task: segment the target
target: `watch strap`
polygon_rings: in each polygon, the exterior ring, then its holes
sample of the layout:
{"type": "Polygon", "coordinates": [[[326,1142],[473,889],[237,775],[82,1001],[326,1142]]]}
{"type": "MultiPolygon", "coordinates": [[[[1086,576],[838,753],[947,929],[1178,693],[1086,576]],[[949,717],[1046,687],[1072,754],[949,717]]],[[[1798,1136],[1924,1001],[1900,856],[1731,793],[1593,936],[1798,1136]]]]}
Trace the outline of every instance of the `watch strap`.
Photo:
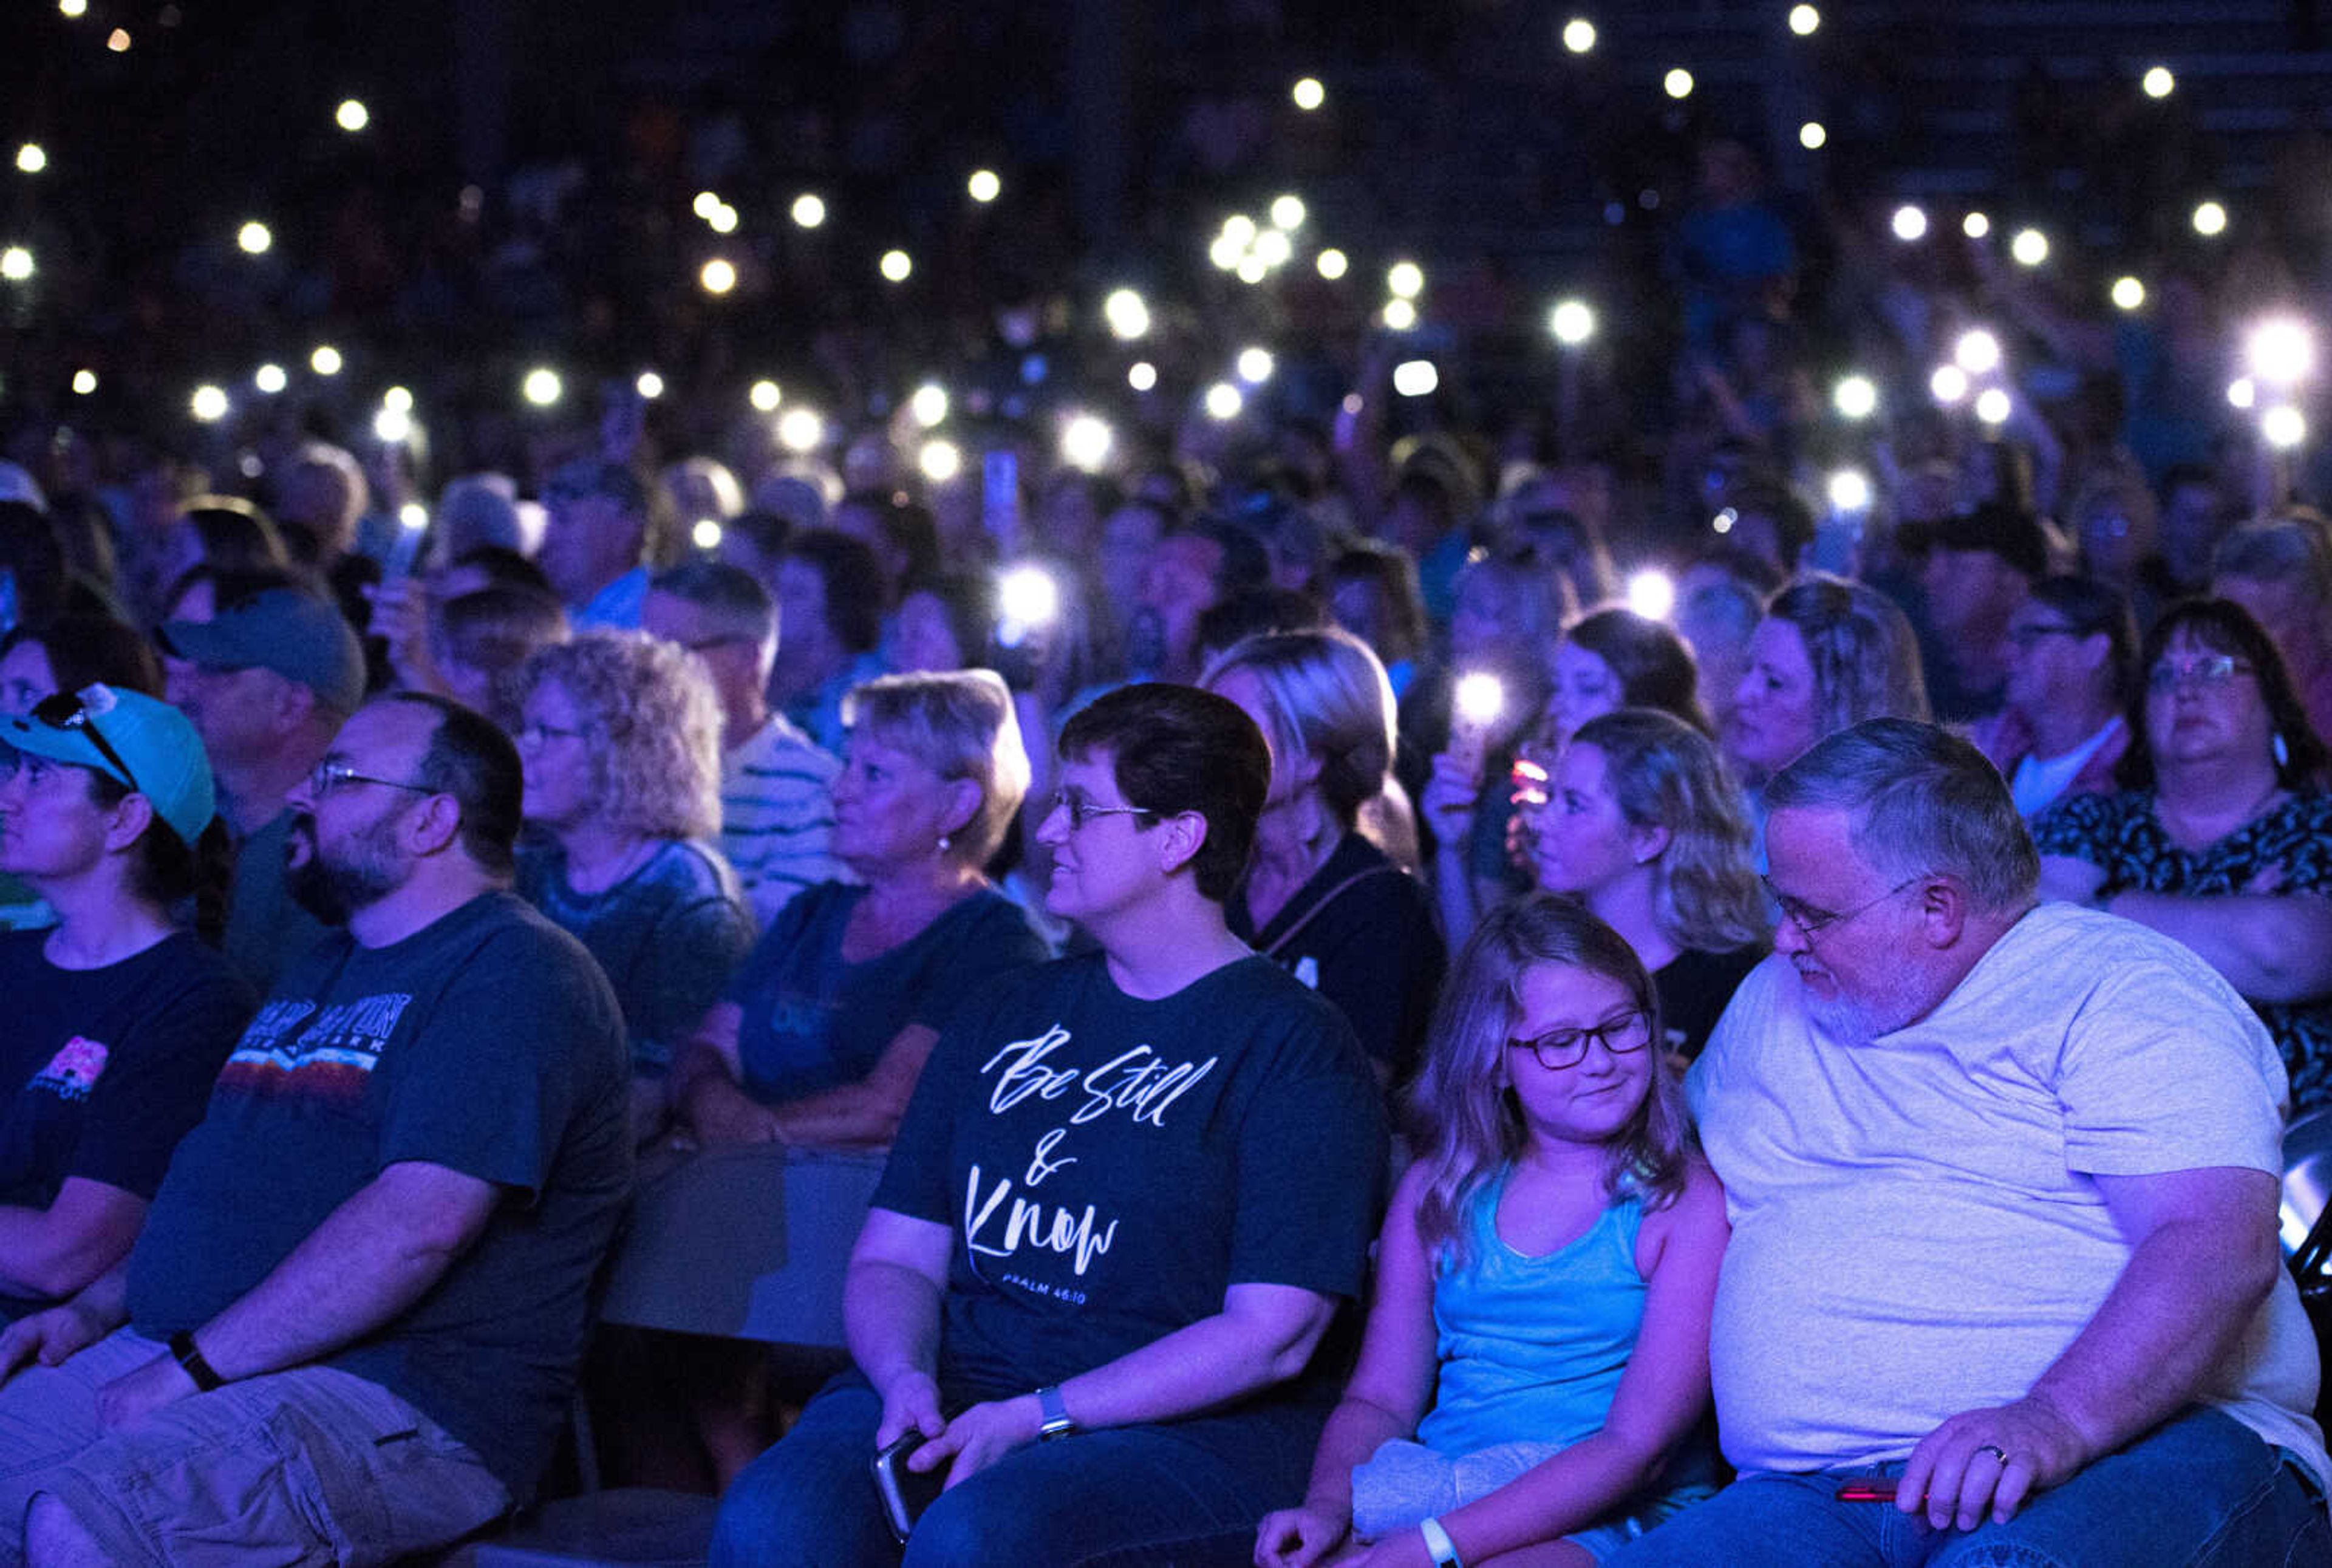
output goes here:
{"type": "Polygon", "coordinates": [[[1437,1517],[1429,1516],[1420,1521],[1419,1527],[1436,1568],[1465,1568],[1453,1540],[1437,1517]]]}
{"type": "Polygon", "coordinates": [[[1058,1385],[1045,1385],[1035,1391],[1040,1411],[1040,1439],[1049,1440],[1070,1436],[1078,1429],[1077,1424],[1066,1409],[1066,1402],[1058,1385]]]}
{"type": "Polygon", "coordinates": [[[186,1372],[201,1392],[213,1391],[224,1386],[225,1382],[203,1355],[196,1344],[192,1331],[182,1329],[170,1335],[167,1343],[170,1354],[186,1372]]]}

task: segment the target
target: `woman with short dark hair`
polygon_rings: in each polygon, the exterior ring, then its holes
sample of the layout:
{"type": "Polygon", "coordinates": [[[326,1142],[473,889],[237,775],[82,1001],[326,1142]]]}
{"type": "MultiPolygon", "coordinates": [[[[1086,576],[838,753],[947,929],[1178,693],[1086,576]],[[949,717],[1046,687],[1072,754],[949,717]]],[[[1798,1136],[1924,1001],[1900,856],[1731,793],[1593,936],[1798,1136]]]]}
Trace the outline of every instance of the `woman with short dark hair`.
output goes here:
{"type": "Polygon", "coordinates": [[[712,1551],[714,1563],[877,1564],[900,1560],[865,1472],[877,1450],[907,1438],[902,1473],[949,1480],[913,1525],[910,1559],[1044,1563],[1176,1559],[1245,1561],[1261,1515],[1297,1500],[1335,1375],[1313,1356],[1342,1303],[1359,1291],[1385,1150],[1379,1091],[1343,1018],[1229,933],[1222,907],[1241,876],[1270,782],[1270,751],[1253,722],[1227,699],[1187,687],[1142,684],[1103,695],[1065,726],[1059,792],[1039,834],[1055,850],[1047,907],[1083,926],[1098,949],[992,987],[947,1030],[926,1068],[851,1261],[845,1313],[856,1367],[812,1400],[789,1435],[747,1470],[725,1497],[712,1551]]]}

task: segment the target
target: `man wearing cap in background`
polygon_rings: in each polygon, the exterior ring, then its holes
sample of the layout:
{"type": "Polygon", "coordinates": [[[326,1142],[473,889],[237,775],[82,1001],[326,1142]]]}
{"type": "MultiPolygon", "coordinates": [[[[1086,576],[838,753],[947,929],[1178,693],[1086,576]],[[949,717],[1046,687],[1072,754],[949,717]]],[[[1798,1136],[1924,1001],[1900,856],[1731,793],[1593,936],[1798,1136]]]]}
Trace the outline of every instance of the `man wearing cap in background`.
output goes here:
{"type": "Polygon", "coordinates": [[[182,713],[137,691],[92,684],[77,693],[48,695],[26,715],[0,720],[0,869],[22,876],[56,913],[53,929],[0,933],[0,1324],[72,1296],[116,1266],[130,1248],[178,1141],[201,1117],[214,1078],[258,999],[212,945],[174,923],[172,907],[191,895],[200,909],[208,875],[196,847],[214,828],[214,789],[200,741],[182,713]]]}
{"type": "Polygon", "coordinates": [[[169,664],[168,693],[202,737],[218,788],[221,812],[237,846],[224,949],[247,980],[264,992],[288,962],[311,950],[325,928],[286,894],[284,878],[292,816],[284,798],[320,760],[343,721],[361,703],[366,688],[365,660],[357,636],[332,603],[296,588],[268,588],[222,607],[210,622],[169,621],[157,636],[169,664]]]}
{"type": "Polygon", "coordinates": [[[632,1177],[625,1033],[613,990],[584,949],[509,891],[524,785],[514,744],[478,713],[435,696],[397,693],[365,706],[343,727],[310,779],[295,790],[298,895],[346,923],[286,971],[225,1062],[201,1123],[180,1143],[129,1258],[62,1305],[18,1320],[1,1339],[0,1562],[172,1565],[307,1562],[384,1563],[459,1538],[527,1498],[551,1451],[586,1334],[591,1283],[613,1237],[632,1177]]]}
{"type": "Polygon", "coordinates": [[[1965,722],[1986,717],[2002,706],[2007,676],[2007,636],[2010,617],[2049,567],[2049,540],[2040,522],[2030,512],[2002,502],[1985,502],[1970,512],[1943,518],[1925,529],[1926,552],[1920,578],[1926,601],[1922,651],[1931,708],[1939,722],[1965,722]]]}
{"type": "Polygon", "coordinates": [[[565,464],[551,474],[544,492],[550,517],[538,562],[564,603],[575,629],[637,629],[649,587],[651,561],[659,556],[663,531],[658,515],[661,497],[626,464],[588,458],[565,464]]]}

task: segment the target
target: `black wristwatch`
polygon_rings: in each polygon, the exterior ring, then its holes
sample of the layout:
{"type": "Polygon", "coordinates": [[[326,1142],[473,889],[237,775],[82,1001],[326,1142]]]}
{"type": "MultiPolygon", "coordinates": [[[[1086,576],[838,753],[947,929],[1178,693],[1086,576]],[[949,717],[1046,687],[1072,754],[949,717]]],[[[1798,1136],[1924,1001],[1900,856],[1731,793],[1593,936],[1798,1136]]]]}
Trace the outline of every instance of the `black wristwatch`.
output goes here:
{"type": "Polygon", "coordinates": [[[1040,1410],[1039,1439],[1048,1441],[1071,1436],[1080,1429],[1067,1410],[1058,1385],[1046,1385],[1035,1391],[1040,1410]]]}
{"type": "Polygon", "coordinates": [[[219,1375],[203,1355],[196,1344],[192,1330],[181,1330],[170,1335],[167,1343],[168,1352],[193,1381],[200,1392],[213,1391],[224,1386],[225,1380],[219,1375]]]}

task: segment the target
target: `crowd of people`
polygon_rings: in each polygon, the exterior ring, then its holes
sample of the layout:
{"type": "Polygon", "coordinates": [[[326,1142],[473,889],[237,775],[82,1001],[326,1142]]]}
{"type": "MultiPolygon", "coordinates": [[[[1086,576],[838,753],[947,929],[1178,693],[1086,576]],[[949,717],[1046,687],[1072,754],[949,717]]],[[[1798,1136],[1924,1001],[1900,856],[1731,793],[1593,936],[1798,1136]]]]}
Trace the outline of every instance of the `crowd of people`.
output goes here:
{"type": "MultiPolygon", "coordinates": [[[[1675,257],[1677,372],[1665,397],[1582,354],[1541,408],[1414,392],[1418,338],[1293,327],[1244,412],[1151,398],[1056,457],[1033,404],[983,397],[977,425],[903,384],[806,430],[663,414],[642,380],[472,472],[426,473],[421,443],[255,420],[187,442],[24,415],[0,466],[0,1563],[387,1562],[469,1538],[537,1500],[579,1379],[618,1462],[719,1493],[715,1563],[1480,1565],[2277,1563],[2332,1561],[2317,1341],[2279,1248],[2284,1130],[2332,1107],[2332,533],[2312,473],[2224,395],[2233,311],[2301,299],[2301,257],[2214,285],[2191,257],[2165,257],[2150,313],[2112,325],[1974,243],[1852,250],[1814,322],[1869,378],[1839,419],[1814,395],[1790,227],[1738,139],[1716,136],[1675,257]],[[751,1351],[594,1330],[593,1293],[638,1181],[736,1143],[888,1153],[846,1270],[849,1370],[808,1386],[751,1351]]],[[[1024,378],[1061,331],[1003,324],[1024,378]]]]}

